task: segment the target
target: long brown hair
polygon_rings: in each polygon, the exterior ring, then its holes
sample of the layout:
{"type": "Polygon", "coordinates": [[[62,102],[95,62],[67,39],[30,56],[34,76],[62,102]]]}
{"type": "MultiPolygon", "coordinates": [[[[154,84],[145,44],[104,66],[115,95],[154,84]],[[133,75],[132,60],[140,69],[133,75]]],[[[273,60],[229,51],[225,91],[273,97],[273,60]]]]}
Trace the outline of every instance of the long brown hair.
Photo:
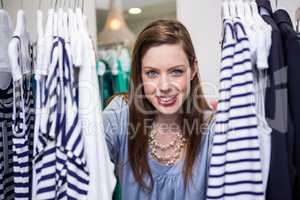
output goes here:
{"type": "MultiPolygon", "coordinates": [[[[136,180],[142,187],[148,191],[152,191],[153,179],[147,159],[148,159],[148,136],[149,130],[148,128],[154,118],[154,112],[155,108],[152,105],[146,98],[144,94],[143,88],[139,87],[142,85],[141,71],[142,59],[148,49],[152,47],[167,44],[181,44],[183,49],[187,56],[190,66],[196,66],[197,62],[194,48],[189,34],[187,30],[180,22],[173,20],[158,20],[149,24],[138,36],[133,49],[132,61],[131,82],[129,88],[129,123],[128,152],[129,162],[133,171],[134,176],[136,180]],[[150,185],[144,182],[143,176],[149,175],[151,181],[150,185]]],[[[205,121],[203,112],[200,110],[211,110],[203,96],[203,93],[200,84],[198,76],[195,76],[191,82],[190,94],[189,95],[183,104],[181,113],[182,117],[182,122],[183,132],[187,140],[187,146],[183,173],[184,173],[185,186],[192,176],[192,169],[198,153],[201,142],[203,129],[201,127],[205,121]],[[197,127],[191,133],[190,128],[194,126],[195,121],[197,127]],[[196,105],[198,109],[194,109],[196,105]]]]}

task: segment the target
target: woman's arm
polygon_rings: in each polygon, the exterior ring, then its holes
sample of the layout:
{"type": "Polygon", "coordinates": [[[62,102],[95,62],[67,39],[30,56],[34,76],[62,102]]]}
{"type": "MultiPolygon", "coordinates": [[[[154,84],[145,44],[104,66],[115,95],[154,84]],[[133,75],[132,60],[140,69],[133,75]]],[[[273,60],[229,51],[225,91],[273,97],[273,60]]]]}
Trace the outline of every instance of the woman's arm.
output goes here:
{"type": "Polygon", "coordinates": [[[122,96],[115,96],[111,101],[104,110],[103,113],[103,124],[106,141],[109,151],[111,159],[113,163],[117,164],[119,160],[119,156],[122,143],[123,136],[125,135],[124,131],[126,131],[123,127],[127,127],[122,124],[126,122],[127,112],[127,105],[125,101],[122,96]]]}

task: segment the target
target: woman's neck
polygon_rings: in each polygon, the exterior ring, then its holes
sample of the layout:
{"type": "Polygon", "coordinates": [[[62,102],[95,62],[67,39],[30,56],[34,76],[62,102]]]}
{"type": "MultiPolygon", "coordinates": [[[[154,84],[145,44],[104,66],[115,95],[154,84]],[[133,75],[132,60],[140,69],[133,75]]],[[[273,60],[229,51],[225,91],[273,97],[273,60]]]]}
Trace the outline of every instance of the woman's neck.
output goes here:
{"type": "Polygon", "coordinates": [[[167,114],[157,114],[154,119],[154,124],[159,125],[167,126],[171,126],[180,125],[180,119],[179,114],[165,115],[167,114]]]}

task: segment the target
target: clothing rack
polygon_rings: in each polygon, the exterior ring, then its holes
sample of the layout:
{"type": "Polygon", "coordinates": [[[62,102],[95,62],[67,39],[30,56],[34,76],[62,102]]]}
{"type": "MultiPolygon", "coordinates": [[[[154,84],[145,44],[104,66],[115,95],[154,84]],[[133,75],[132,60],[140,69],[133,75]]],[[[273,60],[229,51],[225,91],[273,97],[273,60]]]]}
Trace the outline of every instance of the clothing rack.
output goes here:
{"type": "Polygon", "coordinates": [[[123,42],[118,42],[116,43],[112,43],[102,44],[98,45],[98,50],[105,50],[110,49],[117,48],[121,46],[121,47],[125,47],[125,43],[123,42]]]}

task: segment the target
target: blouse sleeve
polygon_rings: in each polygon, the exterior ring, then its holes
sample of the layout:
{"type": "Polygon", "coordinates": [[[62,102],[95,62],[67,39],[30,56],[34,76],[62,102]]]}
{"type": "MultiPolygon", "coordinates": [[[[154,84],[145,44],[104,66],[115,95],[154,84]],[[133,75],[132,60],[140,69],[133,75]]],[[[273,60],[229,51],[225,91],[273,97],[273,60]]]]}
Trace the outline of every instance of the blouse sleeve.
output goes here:
{"type": "Polygon", "coordinates": [[[102,114],[103,114],[103,124],[106,141],[110,155],[110,157],[113,163],[117,164],[119,160],[120,149],[121,149],[124,142],[124,137],[122,136],[126,135],[126,128],[125,130],[127,119],[127,108],[128,110],[127,104],[124,99],[120,96],[117,96],[113,98],[113,99],[107,106],[104,110],[102,114]]]}

